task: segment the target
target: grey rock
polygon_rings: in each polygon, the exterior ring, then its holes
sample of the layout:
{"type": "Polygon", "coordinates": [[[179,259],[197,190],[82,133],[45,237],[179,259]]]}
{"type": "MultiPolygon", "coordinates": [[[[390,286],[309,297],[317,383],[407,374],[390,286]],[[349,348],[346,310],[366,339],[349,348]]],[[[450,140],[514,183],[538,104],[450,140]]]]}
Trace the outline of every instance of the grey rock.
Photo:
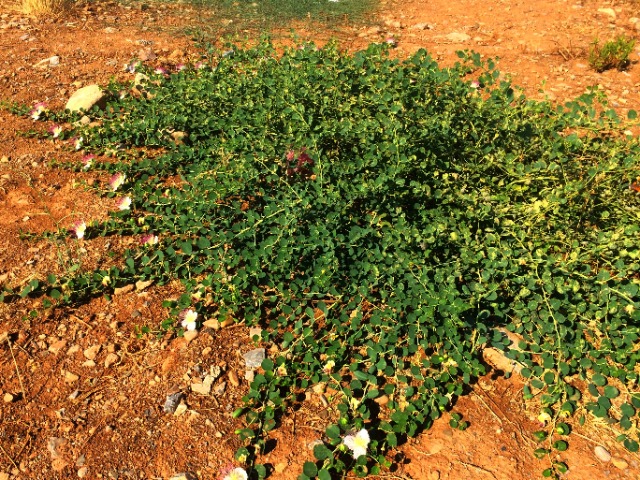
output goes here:
{"type": "Polygon", "coordinates": [[[247,369],[252,369],[260,367],[262,362],[265,358],[265,348],[258,348],[245,353],[243,356],[247,369]]]}
{"type": "Polygon", "coordinates": [[[107,98],[105,93],[100,86],[94,84],[79,89],[71,96],[64,108],[73,112],[83,110],[87,111],[97,105],[100,109],[105,107],[107,98]]]}
{"type": "Polygon", "coordinates": [[[165,413],[174,413],[176,410],[181,400],[184,396],[182,392],[176,392],[167,396],[163,409],[165,413]]]}

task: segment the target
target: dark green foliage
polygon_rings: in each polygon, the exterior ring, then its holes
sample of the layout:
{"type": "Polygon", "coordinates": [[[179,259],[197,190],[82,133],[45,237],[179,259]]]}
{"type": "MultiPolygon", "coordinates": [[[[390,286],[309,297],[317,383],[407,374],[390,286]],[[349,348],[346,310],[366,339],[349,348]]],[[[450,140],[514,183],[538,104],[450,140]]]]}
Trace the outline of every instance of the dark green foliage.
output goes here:
{"type": "MultiPolygon", "coordinates": [[[[77,132],[95,153],[121,148],[120,161],[100,167],[126,174],[125,192],[133,199],[132,211],[115,213],[110,220],[87,231],[87,235],[158,235],[159,242],[128,251],[118,267],[51,283],[51,296],[69,301],[137,279],[182,279],[186,294],[169,305],[175,313],[190,306],[203,317],[233,318],[264,326],[263,340],[274,342],[281,350],[264,363],[246,395],[248,428],[239,433],[252,447],[242,454],[250,464],[293,393],[323,382],[339,392],[340,420],[327,428],[325,444],[314,449],[318,464],[305,463],[303,477],[327,478],[348,468],[363,476],[385,464],[384,452],[430,425],[485,369],[480,353],[485,346],[497,347],[526,368],[528,399],[539,389],[541,403],[570,418],[582,394],[563,380],[574,375],[590,380],[595,398],[585,406],[597,416],[618,419],[613,403],[622,403],[629,428],[624,444],[637,449],[637,392],[638,341],[639,197],[629,186],[640,174],[638,141],[620,136],[613,112],[598,113],[598,98],[593,93],[563,107],[528,100],[473,54],[451,69],[441,69],[423,50],[404,62],[390,59],[381,45],[353,55],[305,44],[277,56],[269,43],[258,47],[215,56],[213,64],[164,76],[151,74],[148,99],[125,98],[111,101],[98,127],[77,132]],[[366,428],[371,436],[368,455],[354,460],[341,442],[346,432],[366,428]],[[522,337],[518,350],[510,350],[505,329],[522,337]],[[389,411],[379,417],[375,399],[387,395],[389,411]],[[186,132],[184,143],[176,144],[170,133],[186,132]],[[136,146],[150,149],[144,158],[131,153],[136,146]],[[114,281],[108,288],[101,285],[105,274],[114,281]]],[[[554,437],[571,431],[563,424],[548,440],[549,447],[562,452],[569,444],[554,437]]],[[[552,476],[566,468],[558,462],[548,470],[552,476]]],[[[453,416],[457,429],[467,425],[453,416]]]]}
{"type": "Polygon", "coordinates": [[[630,38],[628,39],[623,36],[619,36],[614,40],[605,42],[602,46],[597,39],[592,44],[589,54],[588,60],[591,67],[598,72],[602,72],[614,68],[620,70],[626,69],[630,64],[629,56],[633,51],[635,44],[635,39],[630,38]]]}

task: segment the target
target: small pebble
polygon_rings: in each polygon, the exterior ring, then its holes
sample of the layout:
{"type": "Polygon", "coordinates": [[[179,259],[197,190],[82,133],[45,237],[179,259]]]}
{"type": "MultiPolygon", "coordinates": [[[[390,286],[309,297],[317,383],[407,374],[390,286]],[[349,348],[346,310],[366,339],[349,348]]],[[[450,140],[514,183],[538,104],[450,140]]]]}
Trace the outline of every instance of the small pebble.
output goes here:
{"type": "Polygon", "coordinates": [[[232,386],[237,387],[241,384],[240,383],[237,373],[235,371],[231,370],[228,374],[228,379],[232,386]]]}
{"type": "Polygon", "coordinates": [[[621,470],[626,470],[629,466],[627,462],[623,459],[619,457],[613,457],[611,460],[612,464],[617,468],[621,470]]]}
{"type": "Polygon", "coordinates": [[[78,469],[77,474],[79,478],[83,478],[87,475],[88,471],[88,468],[86,467],[82,467],[78,469]]]}
{"type": "Polygon", "coordinates": [[[264,348],[258,348],[245,353],[243,356],[247,369],[253,369],[257,368],[261,366],[262,362],[265,358],[265,353],[266,353],[264,348]]]}
{"type": "Polygon", "coordinates": [[[198,335],[198,331],[196,330],[191,330],[193,331],[188,331],[184,332],[184,339],[186,340],[187,344],[194,340],[198,335]]]}
{"type": "Polygon", "coordinates": [[[601,461],[606,463],[610,461],[611,461],[611,455],[608,451],[608,450],[603,447],[599,445],[594,448],[594,453],[597,458],[601,461]]]}
{"type": "Polygon", "coordinates": [[[183,392],[177,392],[172,394],[167,395],[165,403],[163,408],[165,413],[174,413],[176,410],[183,396],[183,392]]]}
{"type": "Polygon", "coordinates": [[[14,399],[14,395],[13,395],[10,393],[5,393],[5,394],[3,397],[3,401],[6,403],[12,403],[14,399]]]}

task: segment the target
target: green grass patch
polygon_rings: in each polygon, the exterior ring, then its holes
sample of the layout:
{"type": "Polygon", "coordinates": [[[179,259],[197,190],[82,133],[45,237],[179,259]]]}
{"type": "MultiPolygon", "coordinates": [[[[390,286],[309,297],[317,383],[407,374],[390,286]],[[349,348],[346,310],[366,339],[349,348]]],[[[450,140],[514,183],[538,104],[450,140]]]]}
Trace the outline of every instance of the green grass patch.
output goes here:
{"type": "Polygon", "coordinates": [[[198,18],[194,18],[194,24],[190,29],[191,33],[200,37],[214,38],[218,36],[241,35],[250,32],[256,34],[282,32],[288,32],[294,28],[318,29],[322,31],[337,34],[346,27],[365,25],[370,24],[379,4],[378,0],[260,0],[256,1],[210,0],[190,0],[190,3],[198,9],[198,18]]]}
{"type": "Polygon", "coordinates": [[[54,302],[78,302],[136,280],[183,281],[185,295],[165,304],[173,312],[162,328],[198,327],[205,318],[228,318],[263,327],[262,341],[274,344],[245,397],[247,427],[238,432],[245,442],[235,458],[262,478],[267,470],[255,462],[271,431],[298,394],[322,382],[335,391],[340,420],[327,427],[325,442],[314,449],[317,462],[306,462],[300,478],[328,478],[348,470],[365,477],[390,464],[384,454],[430,425],[486,370],[481,350],[492,345],[520,364],[528,381],[524,396],[539,399],[549,430],[538,435],[544,444],[536,452],[550,460],[545,476],[558,476],[568,467],[560,461],[570,427],[553,430],[559,418],[568,425],[580,420],[574,412],[588,412],[618,426],[619,438],[630,450],[638,450],[639,271],[640,200],[634,183],[640,175],[640,144],[622,133],[622,125],[594,91],[562,107],[526,99],[476,54],[461,54],[460,64],[442,69],[422,50],[404,61],[389,59],[387,47],[378,45],[354,54],[302,44],[280,54],[266,41],[255,48],[208,52],[212,62],[168,74],[147,72],[146,94],[137,98],[127,93],[131,85],[110,85],[111,99],[105,110],[91,112],[101,125],[64,132],[62,137],[81,136],[87,152],[116,155],[116,162],[96,162],[90,167],[117,175],[98,192],[130,197],[132,204],[103,223],[86,225],[85,238],[117,234],[140,239],[112,268],[29,285],[22,294],[55,292],[54,302]],[[505,330],[522,338],[517,346],[509,342],[505,330]],[[572,378],[580,378],[589,389],[579,390],[572,378]]]}
{"type": "Polygon", "coordinates": [[[635,39],[619,36],[614,40],[608,41],[601,45],[599,41],[595,40],[592,44],[589,54],[588,60],[591,67],[598,72],[602,72],[611,69],[625,70],[630,64],[629,56],[633,51],[635,44],[635,39]]]}

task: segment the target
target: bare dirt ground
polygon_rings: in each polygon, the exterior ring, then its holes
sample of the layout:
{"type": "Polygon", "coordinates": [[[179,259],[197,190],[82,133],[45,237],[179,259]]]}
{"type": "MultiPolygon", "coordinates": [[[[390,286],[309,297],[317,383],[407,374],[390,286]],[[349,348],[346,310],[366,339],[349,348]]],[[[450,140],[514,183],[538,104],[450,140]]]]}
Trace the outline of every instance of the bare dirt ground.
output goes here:
{"type": "MultiPolygon", "coordinates": [[[[28,299],[0,305],[0,480],[92,478],[123,479],[167,479],[186,471],[189,478],[216,479],[232,462],[240,441],[233,432],[243,424],[231,416],[247,390],[241,354],[255,347],[247,327],[239,324],[218,330],[204,329],[194,340],[139,334],[143,325],[155,330],[166,314],[161,301],[179,294],[176,286],[147,287],[115,295],[110,303],[101,297],[74,309],[34,310],[40,302],[28,299]],[[217,366],[221,372],[209,395],[197,394],[199,382],[217,366]],[[167,395],[182,392],[182,405],[174,414],[163,410],[167,395]]],[[[455,62],[457,49],[472,49],[487,57],[500,56],[499,68],[530,96],[560,103],[574,98],[590,86],[600,86],[620,113],[640,106],[640,46],[633,54],[630,70],[595,73],[586,62],[589,45],[596,38],[607,40],[621,34],[639,38],[640,4],[583,0],[484,0],[407,0],[383,5],[373,25],[327,32],[316,26],[296,25],[299,36],[321,43],[336,33],[345,48],[356,49],[392,36],[398,41],[395,53],[402,57],[424,47],[443,64],[455,62]]],[[[61,108],[79,86],[107,83],[111,77],[124,78],[123,65],[136,56],[156,65],[200,60],[200,53],[181,29],[200,15],[187,5],[98,2],[84,3],[58,18],[31,19],[0,0],[0,100],[26,103],[47,102],[51,109],[61,108]]],[[[125,240],[101,238],[67,244],[23,239],[20,232],[41,232],[69,226],[77,219],[98,220],[115,206],[80,187],[80,180],[95,181],[90,175],[51,168],[51,160],[80,159],[83,154],[28,134],[30,130],[44,131],[47,125],[0,110],[0,283],[20,286],[38,274],[63,273],[77,263],[89,268],[107,261],[109,249],[120,248],[125,240]]],[[[448,427],[448,413],[430,430],[402,446],[397,453],[398,466],[385,477],[401,479],[474,479],[515,480],[539,478],[549,461],[534,458],[537,407],[522,402],[522,380],[495,372],[479,381],[454,407],[471,426],[463,432],[448,427]]],[[[560,457],[570,465],[567,479],[640,479],[639,457],[623,450],[607,426],[589,421],[570,436],[570,449],[560,457]],[[612,454],[611,461],[602,461],[593,451],[600,444],[612,454]]],[[[312,393],[297,411],[288,412],[261,461],[271,465],[273,479],[295,479],[312,453],[308,445],[321,436],[331,414],[312,393]]]]}

